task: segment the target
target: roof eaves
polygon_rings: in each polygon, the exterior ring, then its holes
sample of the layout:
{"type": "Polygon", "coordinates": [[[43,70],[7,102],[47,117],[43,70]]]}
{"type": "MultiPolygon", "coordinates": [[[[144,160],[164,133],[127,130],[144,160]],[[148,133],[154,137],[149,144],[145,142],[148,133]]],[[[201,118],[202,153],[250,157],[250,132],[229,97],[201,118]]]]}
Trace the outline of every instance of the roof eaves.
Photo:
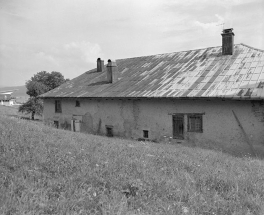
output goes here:
{"type": "Polygon", "coordinates": [[[96,97],[92,96],[94,97],[45,97],[41,99],[148,99],[146,100],[153,99],[164,99],[183,100],[231,100],[242,101],[246,100],[250,101],[255,100],[264,100],[264,98],[260,97],[240,97],[234,96],[226,97],[222,96],[208,97],[161,97],[156,97],[152,96],[148,97],[98,97],[100,96],[96,97]]]}

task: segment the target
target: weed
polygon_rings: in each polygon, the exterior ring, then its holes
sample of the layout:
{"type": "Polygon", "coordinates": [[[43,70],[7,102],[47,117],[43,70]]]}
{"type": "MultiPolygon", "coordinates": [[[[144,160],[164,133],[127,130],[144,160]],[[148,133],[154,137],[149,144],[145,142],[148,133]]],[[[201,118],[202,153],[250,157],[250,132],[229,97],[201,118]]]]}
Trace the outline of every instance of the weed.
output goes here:
{"type": "Polygon", "coordinates": [[[238,158],[215,151],[188,148],[180,145],[163,145],[154,143],[133,141],[89,135],[60,130],[31,121],[7,117],[0,114],[0,210],[2,214],[140,214],[264,214],[263,204],[264,200],[264,164],[262,160],[248,158],[238,158]]]}

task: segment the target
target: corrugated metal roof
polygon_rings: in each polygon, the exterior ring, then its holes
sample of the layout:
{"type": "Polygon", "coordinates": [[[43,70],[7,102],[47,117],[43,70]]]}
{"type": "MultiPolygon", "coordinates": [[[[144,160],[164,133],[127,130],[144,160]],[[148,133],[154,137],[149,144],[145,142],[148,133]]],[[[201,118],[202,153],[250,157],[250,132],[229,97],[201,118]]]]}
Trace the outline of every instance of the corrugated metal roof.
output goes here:
{"type": "Polygon", "coordinates": [[[81,97],[92,98],[101,97],[116,98],[157,98],[161,97],[174,98],[221,98],[244,99],[264,99],[264,51],[247,46],[243,44],[238,44],[234,46],[234,55],[222,55],[221,46],[202,49],[163,54],[125,59],[120,59],[116,61],[118,68],[118,81],[114,83],[106,83],[106,72],[97,72],[96,69],[90,70],[55,89],[48,92],[42,95],[43,98],[54,97],[66,97],[77,98],[81,97]]]}

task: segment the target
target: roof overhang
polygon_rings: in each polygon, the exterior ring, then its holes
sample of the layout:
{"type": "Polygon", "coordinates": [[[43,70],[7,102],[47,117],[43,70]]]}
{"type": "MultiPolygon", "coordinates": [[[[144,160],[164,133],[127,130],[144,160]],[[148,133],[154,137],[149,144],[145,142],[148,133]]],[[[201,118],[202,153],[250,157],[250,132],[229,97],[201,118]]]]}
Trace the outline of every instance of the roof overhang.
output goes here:
{"type": "Polygon", "coordinates": [[[134,100],[143,99],[147,100],[154,99],[161,99],[180,100],[224,100],[249,101],[256,101],[256,100],[260,101],[264,101],[264,98],[254,97],[248,97],[250,98],[242,97],[39,97],[42,99],[70,99],[74,100],[81,99],[108,99],[115,100],[113,99],[120,100],[118,99],[127,100],[134,100]]]}

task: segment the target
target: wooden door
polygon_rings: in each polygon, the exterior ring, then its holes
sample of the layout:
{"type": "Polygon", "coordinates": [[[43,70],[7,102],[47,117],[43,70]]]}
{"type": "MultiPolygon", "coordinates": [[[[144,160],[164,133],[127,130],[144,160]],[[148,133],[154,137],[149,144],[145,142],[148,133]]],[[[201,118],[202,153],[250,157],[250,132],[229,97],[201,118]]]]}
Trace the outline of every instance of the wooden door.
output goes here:
{"type": "Polygon", "coordinates": [[[184,139],[183,133],[184,131],[184,116],[182,115],[174,115],[173,118],[173,138],[176,139],[184,139]]]}

